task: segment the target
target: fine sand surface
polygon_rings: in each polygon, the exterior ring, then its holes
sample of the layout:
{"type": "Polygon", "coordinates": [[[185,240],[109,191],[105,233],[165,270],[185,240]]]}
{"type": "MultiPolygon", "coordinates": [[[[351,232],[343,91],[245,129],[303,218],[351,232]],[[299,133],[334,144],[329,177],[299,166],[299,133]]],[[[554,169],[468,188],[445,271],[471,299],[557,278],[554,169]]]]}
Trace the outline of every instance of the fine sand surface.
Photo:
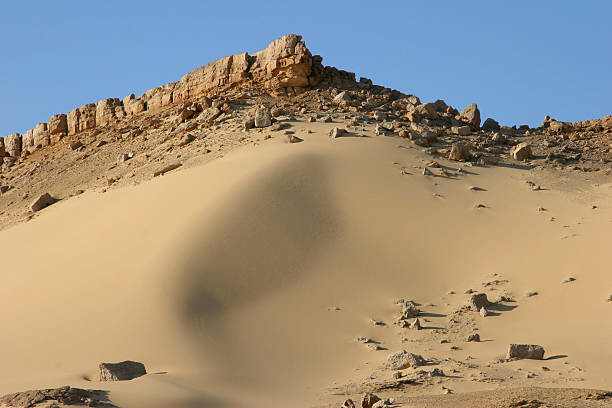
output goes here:
{"type": "MultiPolygon", "coordinates": [[[[31,220],[0,232],[2,284],[0,290],[2,333],[0,394],[62,385],[109,390],[112,402],[121,407],[315,406],[343,402],[342,387],[354,398],[362,391],[353,386],[378,370],[392,350],[405,349],[438,361],[450,357],[476,365],[443,381],[455,392],[499,389],[508,385],[610,389],[612,384],[612,303],[606,302],[611,293],[612,185],[573,181],[576,188],[533,191],[524,181],[533,179],[544,187],[554,184],[551,176],[507,167],[464,167],[467,173],[449,177],[422,176],[422,166],[432,158],[402,139],[382,137],[345,137],[333,140],[326,136],[331,124],[313,123],[294,126],[303,143],[289,144],[281,137],[244,147],[206,165],[189,167],[133,187],[120,188],[103,193],[90,192],[55,204],[31,220]],[[469,289],[486,292],[492,298],[509,293],[517,301],[488,317],[472,316],[474,323],[444,345],[432,329],[448,326],[448,314],[465,303],[469,289]],[[111,383],[94,381],[98,363],[128,360],[142,361],[150,374],[132,381],[111,383]],[[394,326],[398,298],[416,300],[427,313],[424,330],[416,332],[394,326]],[[533,343],[545,346],[547,361],[524,360],[485,367],[505,354],[510,343],[533,343]],[[360,336],[372,337],[389,350],[371,351],[354,340],[360,336]],[[462,340],[475,326],[484,342],[467,344],[462,340]],[[479,370],[502,380],[474,381],[470,374],[479,370]],[[506,281],[485,288],[481,284],[496,279],[506,281]],[[371,318],[386,322],[387,326],[373,326],[371,318]],[[535,379],[524,378],[524,372],[538,373],[535,379]],[[570,276],[577,280],[561,283],[570,276]]],[[[404,394],[441,394],[440,384],[403,390],[404,394]]],[[[438,160],[452,175],[461,163],[438,160]]],[[[440,362],[448,376],[450,362],[440,362]]]]}

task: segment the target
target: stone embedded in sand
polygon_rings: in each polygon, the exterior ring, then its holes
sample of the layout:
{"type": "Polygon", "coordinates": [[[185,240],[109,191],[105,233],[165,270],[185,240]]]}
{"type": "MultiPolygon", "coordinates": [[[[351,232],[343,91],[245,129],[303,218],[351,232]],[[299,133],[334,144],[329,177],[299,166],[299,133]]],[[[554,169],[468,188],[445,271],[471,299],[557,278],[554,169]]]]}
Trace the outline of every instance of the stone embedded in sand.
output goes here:
{"type": "Polygon", "coordinates": [[[133,379],[141,376],[147,374],[145,367],[142,363],[131,361],[130,360],[117,363],[100,363],[99,368],[99,381],[124,381],[133,379]]]}
{"type": "Polygon", "coordinates": [[[449,159],[457,161],[468,161],[471,155],[470,149],[470,145],[466,143],[461,142],[457,142],[452,144],[450,153],[449,154],[449,159]]]}
{"type": "Polygon", "coordinates": [[[481,122],[479,109],[476,104],[472,104],[462,110],[460,114],[461,118],[470,124],[472,128],[476,129],[480,129],[480,122],[481,122]]]}
{"type": "Polygon", "coordinates": [[[516,344],[510,344],[507,355],[507,359],[531,359],[542,360],[544,355],[545,351],[542,346],[538,345],[516,344]]]}
{"type": "Polygon", "coordinates": [[[344,129],[336,127],[335,127],[333,128],[332,128],[329,134],[331,138],[338,138],[348,132],[344,129]]]}
{"type": "Polygon", "coordinates": [[[361,407],[364,408],[371,408],[375,405],[374,404],[382,400],[380,398],[374,394],[367,392],[362,396],[361,401],[361,407]]]}
{"type": "Polygon", "coordinates": [[[30,209],[34,212],[35,212],[39,211],[52,204],[56,202],[57,200],[50,195],[49,193],[45,193],[40,196],[30,205],[30,209]]]}
{"type": "Polygon", "coordinates": [[[404,319],[408,319],[418,317],[420,313],[420,311],[415,303],[411,301],[405,301],[402,305],[401,318],[404,319]]]}
{"type": "Polygon", "coordinates": [[[466,341],[469,342],[480,342],[480,335],[477,333],[473,333],[468,336],[466,341]]]}
{"type": "Polygon", "coordinates": [[[390,355],[387,360],[386,367],[393,370],[399,370],[404,369],[410,367],[416,367],[425,365],[425,359],[421,356],[417,354],[411,353],[404,350],[400,350],[390,355]]]}
{"type": "Polygon", "coordinates": [[[487,317],[489,314],[488,310],[484,307],[482,307],[479,312],[482,317],[487,317]]]}
{"type": "Polygon", "coordinates": [[[260,128],[267,127],[271,125],[271,121],[272,117],[269,109],[263,105],[260,105],[257,109],[255,113],[254,123],[255,127],[260,128]]]}
{"type": "Polygon", "coordinates": [[[468,304],[472,310],[479,311],[484,307],[488,306],[490,302],[488,301],[487,296],[485,293],[475,293],[477,294],[472,294],[469,299],[468,304]]]}
{"type": "Polygon", "coordinates": [[[426,167],[424,167],[422,174],[425,176],[433,176],[434,174],[426,167]]]}
{"type": "Polygon", "coordinates": [[[352,399],[348,399],[346,400],[345,400],[341,407],[342,408],[356,408],[354,401],[352,399]]]}
{"type": "Polygon", "coordinates": [[[419,319],[417,318],[410,324],[409,328],[412,329],[421,330],[422,327],[419,319]]]}
{"type": "Polygon", "coordinates": [[[163,175],[166,173],[182,166],[182,164],[180,163],[174,163],[169,165],[168,165],[158,170],[153,173],[153,177],[155,177],[163,175]]]}
{"type": "Polygon", "coordinates": [[[303,141],[304,140],[298,137],[293,134],[287,134],[287,139],[288,143],[298,143],[303,141]]]}
{"type": "Polygon", "coordinates": [[[531,148],[529,144],[525,142],[521,143],[520,143],[512,148],[510,153],[513,159],[520,161],[526,160],[532,158],[532,153],[531,148]]]}
{"type": "Polygon", "coordinates": [[[428,376],[431,377],[444,377],[445,375],[442,369],[438,368],[434,368],[432,371],[428,372],[428,376]]]}
{"type": "Polygon", "coordinates": [[[0,406],[5,407],[32,408],[30,407],[41,406],[46,402],[51,402],[45,407],[56,407],[59,406],[51,401],[55,401],[63,406],[67,405],[92,406],[103,406],[114,407],[109,401],[106,396],[106,392],[98,390],[85,390],[68,386],[60,387],[61,388],[33,390],[8,394],[0,397],[0,406]]]}

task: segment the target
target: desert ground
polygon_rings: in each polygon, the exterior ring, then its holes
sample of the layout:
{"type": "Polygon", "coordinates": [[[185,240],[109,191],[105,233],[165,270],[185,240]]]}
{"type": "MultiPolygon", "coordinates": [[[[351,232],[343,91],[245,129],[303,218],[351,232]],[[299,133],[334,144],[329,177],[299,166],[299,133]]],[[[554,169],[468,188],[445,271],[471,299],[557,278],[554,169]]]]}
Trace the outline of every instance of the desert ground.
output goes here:
{"type": "MultiPolygon", "coordinates": [[[[558,166],[545,158],[549,145],[534,144],[534,158],[522,162],[509,158],[505,144],[496,161],[451,160],[441,153],[454,141],[492,135],[442,136],[428,147],[413,138],[381,130],[378,121],[344,108],[318,109],[295,96],[233,97],[233,116],[220,124],[167,129],[176,112],[172,106],[160,110],[161,126],[143,113],[130,121],[140,132],[113,127],[69,137],[22,158],[0,178],[10,188],[0,196],[0,247],[2,252],[1,319],[4,328],[0,395],[66,386],[103,392],[100,400],[83,404],[123,407],[349,407],[348,398],[361,407],[364,393],[373,393],[382,400],[377,406],[421,407],[612,407],[612,278],[609,249],[612,238],[612,179],[606,158],[558,166]],[[143,362],[148,373],[128,381],[99,381],[98,363],[126,361],[143,362]],[[274,121],[283,126],[246,128],[243,123],[260,104],[282,106],[274,121]],[[537,344],[545,349],[544,359],[507,359],[509,344],[537,344]],[[401,349],[424,357],[422,365],[389,369],[388,357],[401,349]],[[27,208],[34,198],[48,190],[58,201],[38,212],[27,208]],[[474,293],[487,294],[487,316],[467,306],[474,293]],[[411,300],[419,313],[402,320],[402,307],[411,300]],[[348,131],[333,138],[335,127],[348,131]],[[466,341],[476,333],[480,341],[466,341]]],[[[45,401],[31,406],[55,406],[45,401]]],[[[532,141],[546,138],[537,132],[532,141]]]]}

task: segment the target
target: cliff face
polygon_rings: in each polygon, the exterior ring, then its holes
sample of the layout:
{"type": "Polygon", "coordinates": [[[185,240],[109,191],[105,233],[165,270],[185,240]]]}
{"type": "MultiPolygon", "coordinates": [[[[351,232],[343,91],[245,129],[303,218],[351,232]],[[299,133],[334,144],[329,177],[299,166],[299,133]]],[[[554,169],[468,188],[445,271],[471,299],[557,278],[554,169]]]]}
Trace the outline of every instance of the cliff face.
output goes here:
{"type": "Polygon", "coordinates": [[[241,53],[225,57],[201,67],[182,77],[179,81],[149,90],[139,97],[132,94],[121,100],[116,98],[104,99],[95,104],[87,104],[68,113],[55,115],[46,123],[42,123],[20,135],[15,133],[5,137],[2,141],[6,148],[1,154],[16,157],[29,154],[36,150],[55,143],[67,135],[74,135],[84,131],[111,124],[127,116],[132,116],[144,111],[155,110],[168,105],[219,93],[231,88],[256,86],[274,93],[287,94],[298,93],[304,88],[317,83],[323,70],[320,57],[314,59],[299,35],[290,34],[273,41],[267,48],[252,55],[241,53]],[[318,66],[313,71],[313,59],[318,66]]]}

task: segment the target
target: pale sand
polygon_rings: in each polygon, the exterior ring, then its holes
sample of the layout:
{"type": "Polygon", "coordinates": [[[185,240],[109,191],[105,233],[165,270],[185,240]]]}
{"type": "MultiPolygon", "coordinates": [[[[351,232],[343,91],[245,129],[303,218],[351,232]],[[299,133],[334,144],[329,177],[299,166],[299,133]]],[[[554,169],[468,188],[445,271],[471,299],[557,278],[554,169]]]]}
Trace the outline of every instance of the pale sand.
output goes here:
{"type": "MultiPolygon", "coordinates": [[[[381,137],[328,139],[326,132],[332,125],[315,123],[294,127],[305,142],[287,145],[281,137],[240,149],[207,165],[184,169],[145,183],[100,194],[92,192],[52,205],[32,220],[0,232],[3,277],[0,293],[2,328],[0,394],[63,385],[110,390],[112,401],[121,407],[272,406],[309,406],[343,400],[344,396],[329,396],[325,389],[363,379],[394,350],[403,348],[434,358],[473,356],[475,364],[484,365],[505,353],[509,343],[540,343],[549,356],[568,356],[547,361],[519,361],[503,366],[535,371],[544,364],[556,373],[580,366],[579,380],[540,380],[539,385],[608,388],[612,383],[612,304],[606,301],[612,290],[609,247],[612,240],[611,185],[581,186],[580,191],[532,191],[524,182],[530,173],[512,168],[473,168],[455,179],[423,176],[416,166],[432,159],[401,139],[381,137]],[[480,290],[482,281],[508,279],[506,287],[515,295],[517,308],[477,321],[481,337],[492,341],[462,344],[457,352],[433,339],[428,342],[429,330],[406,334],[422,341],[401,343],[400,329],[391,324],[397,309],[394,299],[404,298],[437,305],[425,309],[444,315],[465,302],[465,289],[480,290]],[[83,380],[94,375],[99,361],[142,361],[151,375],[120,383],[102,383],[83,380]],[[370,335],[390,350],[371,352],[353,339],[370,335]],[[371,317],[388,322],[388,327],[373,327],[371,317]],[[538,290],[539,296],[525,298],[526,291],[538,290]],[[487,190],[469,191],[470,184],[487,190]],[[561,284],[570,275],[577,281],[561,284]],[[478,202],[490,208],[473,209],[478,202]]],[[[503,383],[456,381],[449,385],[455,392],[501,388],[503,383]]],[[[446,326],[447,317],[430,317],[429,326],[446,326]]],[[[454,168],[459,163],[438,160],[454,168]]]]}

